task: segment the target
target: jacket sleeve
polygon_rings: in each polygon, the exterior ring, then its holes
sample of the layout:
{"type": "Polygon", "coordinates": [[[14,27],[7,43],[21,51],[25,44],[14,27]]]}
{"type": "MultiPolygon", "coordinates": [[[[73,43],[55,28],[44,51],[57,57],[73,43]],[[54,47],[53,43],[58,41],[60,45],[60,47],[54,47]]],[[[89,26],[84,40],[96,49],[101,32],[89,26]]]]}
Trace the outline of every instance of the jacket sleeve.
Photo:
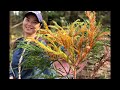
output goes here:
{"type": "Polygon", "coordinates": [[[12,60],[9,65],[9,76],[11,76],[15,77],[16,75],[16,73],[15,73],[17,69],[18,65],[19,55],[20,57],[19,53],[20,55],[21,51],[20,49],[16,50],[15,49],[17,45],[18,42],[23,40],[21,39],[23,38],[19,38],[14,42],[14,46],[15,45],[13,49],[14,49],[13,53],[12,60]]]}
{"type": "Polygon", "coordinates": [[[18,65],[21,54],[23,50],[23,49],[20,48],[20,49],[15,50],[13,53],[12,61],[10,65],[9,75],[14,77],[15,78],[19,77],[18,76],[18,65]]]}

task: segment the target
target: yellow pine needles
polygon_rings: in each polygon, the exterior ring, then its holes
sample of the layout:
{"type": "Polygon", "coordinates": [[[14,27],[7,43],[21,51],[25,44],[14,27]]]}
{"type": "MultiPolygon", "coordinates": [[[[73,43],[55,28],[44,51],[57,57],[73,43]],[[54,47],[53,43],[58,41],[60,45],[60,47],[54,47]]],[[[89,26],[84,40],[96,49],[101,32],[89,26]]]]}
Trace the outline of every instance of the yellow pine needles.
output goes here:
{"type": "Polygon", "coordinates": [[[53,57],[54,55],[58,55],[58,57],[62,57],[63,59],[64,60],[69,64],[73,71],[74,77],[75,79],[76,77],[78,64],[79,66],[80,62],[82,62],[95,44],[97,40],[105,35],[107,35],[111,33],[109,32],[104,32],[98,35],[98,32],[100,32],[100,28],[97,27],[100,27],[96,25],[96,15],[95,11],[91,12],[92,11],[85,11],[85,14],[88,18],[89,22],[80,22],[80,20],[79,19],[74,22],[64,30],[64,28],[60,26],[54,21],[53,20],[54,25],[52,25],[48,26],[44,20],[43,19],[44,27],[46,29],[40,29],[39,33],[36,34],[39,34],[47,35],[47,36],[43,37],[51,43],[52,44],[46,45],[45,45],[39,42],[39,41],[32,38],[27,38],[32,41],[33,41],[46,51],[50,53],[52,53],[53,57]],[[51,29],[55,28],[55,31],[53,33],[48,27],[51,27],[51,29]],[[59,48],[63,46],[65,50],[66,51],[63,51],[59,48]],[[95,37],[96,36],[98,37],[95,37]],[[52,48],[54,49],[51,49],[52,48]]]}

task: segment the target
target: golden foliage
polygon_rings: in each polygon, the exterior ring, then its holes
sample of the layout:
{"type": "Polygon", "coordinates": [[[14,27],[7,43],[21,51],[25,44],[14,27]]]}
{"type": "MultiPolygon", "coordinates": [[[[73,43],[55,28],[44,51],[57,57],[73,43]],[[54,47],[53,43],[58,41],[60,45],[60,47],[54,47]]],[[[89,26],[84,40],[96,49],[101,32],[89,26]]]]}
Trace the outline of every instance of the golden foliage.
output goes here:
{"type": "Polygon", "coordinates": [[[44,20],[43,21],[45,29],[40,29],[38,33],[36,34],[42,34],[47,36],[43,37],[51,43],[46,46],[38,41],[39,40],[31,39],[33,41],[46,51],[47,51],[51,58],[56,60],[55,58],[60,58],[58,57],[64,58],[62,59],[68,62],[71,67],[75,75],[76,75],[76,67],[80,64],[78,63],[82,62],[87,55],[91,50],[92,48],[95,44],[97,40],[105,35],[109,35],[110,34],[109,30],[108,32],[102,32],[102,33],[98,35],[98,32],[100,32],[100,29],[98,25],[96,25],[96,15],[95,11],[91,12],[92,11],[86,11],[85,13],[88,18],[89,22],[80,22],[80,20],[79,19],[74,22],[69,26],[65,29],[63,29],[65,28],[60,26],[54,21],[53,20],[54,25],[52,25],[48,26],[44,20]],[[65,50],[63,52],[61,49],[62,45],[63,46],[65,50]],[[50,30],[54,28],[55,29],[54,33],[52,30],[50,30]],[[51,27],[51,29],[47,28],[50,27],[51,27]],[[53,54],[50,54],[51,53],[53,54]],[[57,57],[56,56],[57,54],[57,57]]]}

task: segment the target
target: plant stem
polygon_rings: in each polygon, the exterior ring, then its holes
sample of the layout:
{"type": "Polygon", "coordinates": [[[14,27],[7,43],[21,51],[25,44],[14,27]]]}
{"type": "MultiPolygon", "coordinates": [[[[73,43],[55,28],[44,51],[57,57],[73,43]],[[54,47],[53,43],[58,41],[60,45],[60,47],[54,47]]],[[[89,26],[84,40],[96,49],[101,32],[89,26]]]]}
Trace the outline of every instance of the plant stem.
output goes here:
{"type": "Polygon", "coordinates": [[[74,66],[74,79],[76,79],[76,68],[74,66]]]}

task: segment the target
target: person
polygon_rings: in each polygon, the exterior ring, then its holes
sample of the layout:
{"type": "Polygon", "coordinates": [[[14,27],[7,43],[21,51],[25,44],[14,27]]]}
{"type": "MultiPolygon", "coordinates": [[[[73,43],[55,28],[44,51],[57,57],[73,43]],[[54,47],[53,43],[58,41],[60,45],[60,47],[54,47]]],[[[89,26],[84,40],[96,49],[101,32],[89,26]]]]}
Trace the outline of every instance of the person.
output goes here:
{"type": "MultiPolygon", "coordinates": [[[[21,76],[19,76],[19,63],[21,59],[21,62],[25,61],[23,57],[22,58],[22,53],[24,54],[28,52],[24,50],[26,49],[20,48],[16,49],[18,45],[19,45],[22,40],[23,42],[26,37],[31,37],[36,38],[36,35],[37,31],[35,27],[36,27],[36,24],[38,28],[39,26],[39,30],[41,28],[43,24],[42,21],[43,20],[42,16],[41,11],[27,11],[27,12],[24,17],[23,20],[22,29],[23,27],[23,37],[19,38],[15,41],[13,54],[12,61],[10,63],[10,68],[9,79],[32,79],[32,77],[34,74],[34,69],[29,69],[25,70],[22,68],[20,68],[24,70],[21,70],[21,76]]],[[[44,71],[44,75],[45,74],[49,75],[50,73],[47,69],[44,71]]],[[[44,44],[46,44],[45,40],[41,39],[39,40],[44,44]]]]}
{"type": "MultiPolygon", "coordinates": [[[[20,45],[20,42],[24,41],[25,38],[28,37],[36,38],[36,35],[37,31],[35,27],[37,26],[38,30],[39,29],[43,27],[42,19],[43,21],[42,15],[40,11],[26,11],[28,12],[24,15],[22,27],[23,29],[23,37],[19,38],[15,41],[13,55],[11,63],[10,61],[10,66],[9,79],[45,79],[42,77],[32,78],[41,71],[39,70],[41,69],[39,69],[35,67],[31,69],[24,69],[23,67],[19,68],[20,61],[23,62],[25,61],[25,58],[21,56],[23,55],[21,54],[25,54],[29,56],[29,52],[26,52],[28,51],[22,48],[15,49],[18,48],[16,47],[20,45]],[[21,72],[18,70],[21,69],[21,72]]],[[[49,67],[45,69],[43,72],[42,74],[41,72],[41,76],[46,75],[52,75],[54,76],[59,75],[55,72],[56,71],[49,68],[50,67],[51,63],[51,62],[49,62],[49,65],[50,63],[49,67]]],[[[53,64],[52,65],[58,67],[56,68],[61,68],[61,67],[58,62],[56,62],[53,64]]],[[[46,45],[47,44],[45,40],[40,38],[40,42],[41,42],[46,45]]],[[[64,68],[68,68],[69,66],[65,64],[67,63],[64,63],[62,64],[66,67],[64,68]]],[[[48,57],[44,57],[47,61],[49,61],[48,59],[50,58],[48,57]]],[[[44,54],[45,53],[40,53],[41,58],[44,54]]],[[[56,79],[59,79],[57,76],[56,79]]],[[[63,75],[65,76],[64,73],[63,75]]]]}

